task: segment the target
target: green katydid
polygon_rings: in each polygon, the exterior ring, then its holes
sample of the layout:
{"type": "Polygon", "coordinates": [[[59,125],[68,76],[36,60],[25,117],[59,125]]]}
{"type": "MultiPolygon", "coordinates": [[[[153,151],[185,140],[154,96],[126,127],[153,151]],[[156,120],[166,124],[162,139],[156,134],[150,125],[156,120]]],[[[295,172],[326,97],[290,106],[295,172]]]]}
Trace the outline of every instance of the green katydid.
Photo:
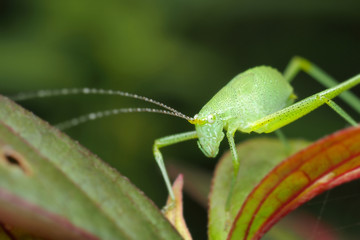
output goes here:
{"type": "Polygon", "coordinates": [[[240,163],[235,147],[234,136],[236,131],[248,133],[252,132],[261,133],[270,133],[298,119],[324,104],[328,105],[349,123],[353,125],[358,125],[341,107],[331,100],[338,95],[351,106],[360,113],[360,100],[350,92],[343,92],[360,83],[360,74],[339,84],[315,65],[300,57],[295,57],[291,60],[283,75],[273,68],[265,66],[255,67],[237,75],[226,85],[192,118],[185,115],[159,102],[148,98],[125,92],[108,90],[82,89],[45,90],[30,94],[20,94],[14,97],[15,100],[22,100],[30,98],[83,93],[88,94],[98,94],[119,95],[143,100],[157,105],[167,110],[147,108],[139,108],[117,109],[90,114],[68,121],[58,127],[63,128],[71,127],[83,122],[106,116],[122,113],[135,112],[153,112],[171,115],[186,119],[195,126],[195,131],[186,132],[157,139],[153,146],[153,152],[156,160],[166,184],[170,197],[175,199],[160,148],[193,139],[198,139],[198,146],[206,157],[217,157],[220,143],[226,134],[229,143],[233,161],[233,178],[235,182],[240,163]],[[301,69],[330,89],[317,93],[294,104],[296,97],[290,84],[292,80],[301,69]]]}

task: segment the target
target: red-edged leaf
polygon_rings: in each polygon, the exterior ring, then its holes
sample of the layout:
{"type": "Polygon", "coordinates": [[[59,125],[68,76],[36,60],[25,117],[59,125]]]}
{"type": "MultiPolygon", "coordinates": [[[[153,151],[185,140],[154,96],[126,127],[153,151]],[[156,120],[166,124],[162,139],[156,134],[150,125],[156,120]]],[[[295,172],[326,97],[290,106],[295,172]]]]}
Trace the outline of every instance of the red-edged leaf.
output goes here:
{"type": "Polygon", "coordinates": [[[0,237],[14,234],[10,239],[21,239],[11,231],[19,229],[28,234],[48,239],[173,239],[182,239],[179,235],[158,209],[137,189],[124,177],[105,163],[65,135],[22,108],[8,99],[0,96],[0,225],[10,227],[10,231],[6,232],[7,227],[2,229],[4,233],[0,237]]]}
{"type": "Polygon", "coordinates": [[[229,239],[258,239],[275,223],[282,217],[308,200],[321,193],[340,184],[347,182],[360,177],[360,127],[342,130],[323,139],[315,143],[284,161],[269,173],[249,195],[236,217],[229,234],[229,239]]]}
{"type": "MultiPolygon", "coordinates": [[[[238,151],[241,161],[241,168],[234,189],[234,193],[230,201],[230,208],[226,209],[225,204],[230,187],[232,166],[231,155],[227,154],[218,164],[213,182],[212,191],[210,197],[210,208],[209,235],[210,239],[259,239],[270,227],[295,208],[319,194],[338,185],[360,177],[360,127],[342,130],[321,140],[283,161],[280,159],[285,159],[280,141],[265,139],[258,139],[249,141],[239,146],[238,151]]],[[[291,142],[293,151],[296,143],[291,142]]]]}
{"type": "Polygon", "coordinates": [[[167,169],[169,174],[171,178],[175,179],[175,178],[180,171],[185,178],[184,185],[184,192],[191,198],[205,208],[207,208],[208,204],[208,197],[210,189],[210,185],[212,176],[211,172],[203,169],[192,166],[179,162],[172,161],[167,164],[167,169]]]}
{"type": "Polygon", "coordinates": [[[166,217],[172,224],[177,230],[183,238],[185,240],[192,240],[192,239],[191,235],[186,225],[183,215],[182,191],[184,183],[183,176],[181,173],[176,179],[174,182],[173,187],[172,186],[174,193],[175,197],[175,201],[171,199],[170,195],[167,201],[167,205],[165,205],[169,208],[167,210],[164,214],[166,217]]]}
{"type": "MultiPolygon", "coordinates": [[[[226,239],[230,230],[234,220],[246,198],[260,181],[278,164],[287,157],[286,151],[283,144],[278,139],[260,138],[256,138],[244,142],[237,146],[238,154],[241,162],[237,181],[234,187],[234,191],[230,203],[230,209],[226,209],[226,203],[229,192],[232,179],[233,169],[231,154],[228,152],[219,162],[216,169],[211,191],[210,195],[209,218],[209,228],[208,233],[210,239],[219,240],[226,239]]],[[[290,141],[290,146],[293,153],[305,147],[309,143],[298,140],[296,141],[290,141]]]]}

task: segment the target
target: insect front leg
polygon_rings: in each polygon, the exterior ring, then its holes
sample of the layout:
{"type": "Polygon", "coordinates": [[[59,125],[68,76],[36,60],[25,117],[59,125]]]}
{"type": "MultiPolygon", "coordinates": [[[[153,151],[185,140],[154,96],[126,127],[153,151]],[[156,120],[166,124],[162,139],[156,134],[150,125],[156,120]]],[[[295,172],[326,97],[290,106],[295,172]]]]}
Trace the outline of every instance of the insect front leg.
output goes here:
{"type": "MultiPolygon", "coordinates": [[[[334,87],[340,83],[337,81],[317,66],[308,60],[297,56],[292,58],[290,62],[286,68],[284,72],[284,76],[287,81],[291,82],[299,72],[301,70],[305,72],[311,76],[317,81],[324,86],[328,88],[334,87]]],[[[360,114],[360,99],[350,92],[343,92],[339,97],[343,99],[347,103],[355,110],[360,114]]]]}
{"type": "Polygon", "coordinates": [[[163,159],[163,157],[159,149],[163,147],[175,144],[181,142],[197,138],[197,134],[196,131],[190,131],[192,132],[187,132],[168,136],[166,137],[160,138],[155,140],[153,147],[153,153],[156,161],[159,167],[169,193],[170,197],[174,200],[175,198],[171,185],[171,183],[167,173],[163,159]]]}

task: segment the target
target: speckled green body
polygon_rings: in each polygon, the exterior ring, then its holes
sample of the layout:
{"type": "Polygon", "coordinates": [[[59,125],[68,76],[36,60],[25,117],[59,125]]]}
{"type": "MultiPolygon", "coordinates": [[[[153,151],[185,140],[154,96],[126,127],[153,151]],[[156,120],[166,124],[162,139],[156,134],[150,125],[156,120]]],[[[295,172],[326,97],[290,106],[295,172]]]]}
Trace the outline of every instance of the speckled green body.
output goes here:
{"type": "Polygon", "coordinates": [[[250,132],[250,124],[293,103],[293,89],[289,83],[277,70],[266,66],[260,66],[248,70],[236,76],[215,95],[201,110],[198,114],[198,119],[205,118],[211,114],[222,120],[224,124],[223,128],[228,131],[234,131],[238,130],[242,132],[250,132]]]}
{"type": "MultiPolygon", "coordinates": [[[[226,135],[233,158],[234,173],[233,178],[234,184],[240,164],[233,135],[237,131],[248,133],[255,132],[260,134],[273,132],[309,113],[324,104],[329,106],[349,123],[355,127],[359,124],[331,99],[339,95],[351,106],[360,113],[360,100],[354,95],[346,91],[360,83],[360,74],[345,81],[340,84],[316,66],[307,60],[299,57],[294,57],[285,70],[283,75],[275,69],[265,66],[256,67],[239,74],[226,85],[192,118],[187,121],[195,125],[196,131],[186,132],[157,139],[154,144],[153,152],[164,177],[170,196],[174,199],[171,186],[159,148],[192,139],[198,139],[197,144],[206,157],[215,157],[218,153],[220,143],[226,135]],[[328,88],[293,104],[296,97],[290,83],[301,69],[328,88]]],[[[227,199],[231,199],[231,193],[233,188],[232,186],[227,199]]]]}
{"type": "Polygon", "coordinates": [[[262,118],[280,110],[292,104],[294,99],[293,89],[289,83],[277,70],[267,66],[260,66],[248,70],[236,76],[215,95],[200,111],[195,118],[204,121],[195,125],[199,141],[198,145],[205,155],[209,157],[214,157],[217,155],[220,143],[224,137],[223,129],[232,136],[236,131],[247,132],[253,131],[253,123],[262,118]]]}

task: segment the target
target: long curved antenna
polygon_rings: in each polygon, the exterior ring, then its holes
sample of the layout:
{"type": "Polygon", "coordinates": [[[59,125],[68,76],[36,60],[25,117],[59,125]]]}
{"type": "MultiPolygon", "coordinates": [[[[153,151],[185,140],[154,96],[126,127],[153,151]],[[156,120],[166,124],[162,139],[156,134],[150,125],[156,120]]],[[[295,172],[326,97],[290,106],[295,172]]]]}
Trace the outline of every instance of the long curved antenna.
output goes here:
{"type": "Polygon", "coordinates": [[[89,95],[87,94],[106,95],[114,95],[132,98],[140,100],[154,104],[170,111],[171,112],[176,113],[174,116],[180,117],[190,121],[194,119],[164,104],[155,100],[142,96],[135,94],[130,93],[116,90],[94,89],[90,88],[62,88],[64,89],[45,90],[41,90],[33,92],[24,93],[20,93],[9,98],[15,101],[21,101],[28,100],[36,98],[51,97],[56,96],[73,95],[82,94],[89,95]]]}
{"type": "Polygon", "coordinates": [[[178,113],[160,109],[144,108],[120,108],[118,109],[114,109],[102,111],[94,112],[80,116],[64,122],[55,125],[58,129],[62,130],[70,128],[76,126],[85,122],[95,120],[97,119],[106,117],[123,113],[124,113],[147,112],[164,114],[173,116],[183,118],[189,121],[190,120],[178,114],[178,113]]]}

